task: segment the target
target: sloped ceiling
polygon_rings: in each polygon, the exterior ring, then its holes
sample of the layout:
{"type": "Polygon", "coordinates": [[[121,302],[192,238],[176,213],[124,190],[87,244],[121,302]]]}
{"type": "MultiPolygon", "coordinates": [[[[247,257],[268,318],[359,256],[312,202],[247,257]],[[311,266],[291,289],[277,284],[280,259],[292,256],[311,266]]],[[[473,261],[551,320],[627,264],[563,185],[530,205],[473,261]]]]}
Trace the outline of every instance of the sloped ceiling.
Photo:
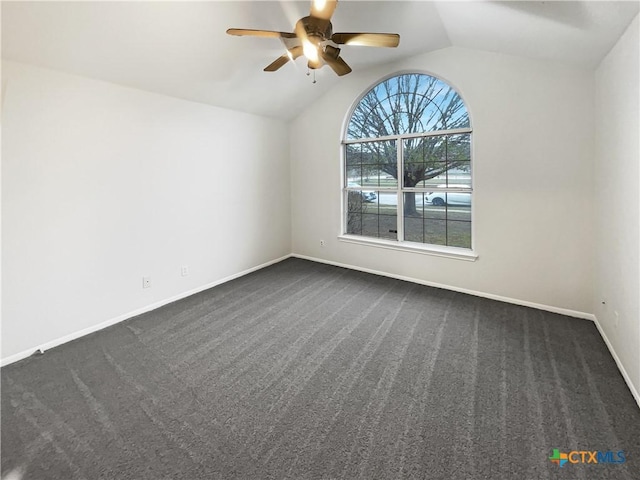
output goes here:
{"type": "MultiPolygon", "coordinates": [[[[2,58],[36,65],[189,100],[287,120],[291,119],[340,80],[329,68],[320,69],[313,84],[302,58],[274,73],[266,73],[261,70],[284,51],[278,39],[227,36],[225,30],[230,27],[291,31],[297,19],[308,14],[310,2],[271,1],[179,2],[2,2],[2,58]]],[[[357,1],[341,0],[333,18],[334,31],[399,32],[402,41],[397,49],[344,46],[342,54],[355,71],[450,46],[472,48],[555,61],[587,69],[595,68],[639,11],[639,1],[605,2],[584,1],[498,2],[357,1]]]]}

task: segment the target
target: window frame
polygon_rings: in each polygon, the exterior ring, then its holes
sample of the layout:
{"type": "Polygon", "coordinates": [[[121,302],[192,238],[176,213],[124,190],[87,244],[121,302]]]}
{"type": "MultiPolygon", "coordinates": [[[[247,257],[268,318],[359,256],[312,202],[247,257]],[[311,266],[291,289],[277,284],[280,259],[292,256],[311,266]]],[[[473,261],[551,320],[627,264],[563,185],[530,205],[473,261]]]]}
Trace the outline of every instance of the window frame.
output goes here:
{"type": "Polygon", "coordinates": [[[350,109],[344,123],[341,144],[341,233],[338,237],[338,241],[375,247],[470,261],[476,261],[478,256],[475,250],[475,233],[474,168],[474,147],[472,121],[468,106],[458,89],[449,82],[434,74],[414,71],[405,71],[388,75],[374,83],[359,96],[350,109]],[[349,125],[356,109],[365,96],[372,90],[389,79],[408,74],[431,76],[444,83],[455,92],[463,102],[469,119],[469,127],[366,138],[349,139],[349,125]],[[463,134],[468,134],[470,139],[470,157],[469,161],[472,173],[469,188],[427,186],[423,187],[404,187],[404,175],[399,173],[395,187],[367,187],[363,185],[359,187],[349,187],[347,171],[347,149],[348,145],[372,142],[394,141],[396,145],[397,172],[404,172],[404,141],[413,138],[436,137],[445,137],[463,134]],[[404,240],[404,192],[411,192],[422,194],[430,192],[445,192],[450,193],[461,192],[470,193],[472,199],[470,207],[471,223],[471,248],[424,243],[404,240]],[[395,192],[397,199],[396,214],[397,234],[394,240],[348,233],[348,213],[346,209],[349,192],[364,190],[395,192]]]}

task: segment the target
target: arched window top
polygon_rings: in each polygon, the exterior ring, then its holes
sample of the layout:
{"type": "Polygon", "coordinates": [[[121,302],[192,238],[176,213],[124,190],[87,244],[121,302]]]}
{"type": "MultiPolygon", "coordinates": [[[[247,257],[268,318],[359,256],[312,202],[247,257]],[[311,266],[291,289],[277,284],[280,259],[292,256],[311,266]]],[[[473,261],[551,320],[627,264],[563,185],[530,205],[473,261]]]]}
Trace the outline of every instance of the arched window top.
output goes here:
{"type": "Polygon", "coordinates": [[[470,128],[468,112],[463,100],[453,88],[438,78],[424,74],[410,73],[395,76],[380,82],[365,94],[355,107],[348,124],[347,139],[358,139],[373,138],[465,128],[470,128]]]}

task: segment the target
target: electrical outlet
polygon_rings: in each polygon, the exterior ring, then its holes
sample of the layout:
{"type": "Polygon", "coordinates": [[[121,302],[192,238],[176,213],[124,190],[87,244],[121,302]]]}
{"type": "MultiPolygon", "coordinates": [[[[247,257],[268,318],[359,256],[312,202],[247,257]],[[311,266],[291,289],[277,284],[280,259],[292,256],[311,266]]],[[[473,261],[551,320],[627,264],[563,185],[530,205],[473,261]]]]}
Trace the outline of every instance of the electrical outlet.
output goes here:
{"type": "Polygon", "coordinates": [[[184,277],[189,275],[189,269],[188,265],[183,265],[181,268],[181,275],[184,277]]]}
{"type": "Polygon", "coordinates": [[[147,276],[142,278],[142,287],[145,288],[150,288],[151,286],[151,278],[147,276]]]}
{"type": "Polygon", "coordinates": [[[325,247],[326,243],[324,240],[320,240],[320,245],[321,247],[325,247]]]}

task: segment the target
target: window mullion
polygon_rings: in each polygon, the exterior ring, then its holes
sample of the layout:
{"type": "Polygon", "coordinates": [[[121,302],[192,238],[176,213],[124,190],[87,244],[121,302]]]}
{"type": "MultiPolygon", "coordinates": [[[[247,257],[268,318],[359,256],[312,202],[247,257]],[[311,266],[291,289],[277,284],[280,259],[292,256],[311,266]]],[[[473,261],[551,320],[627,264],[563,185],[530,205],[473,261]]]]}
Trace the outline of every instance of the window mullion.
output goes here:
{"type": "Polygon", "coordinates": [[[403,191],[404,187],[403,182],[404,184],[404,143],[401,137],[397,137],[398,147],[396,148],[397,154],[397,170],[398,174],[397,185],[397,240],[400,242],[404,241],[404,197],[403,191]]]}
{"type": "Polygon", "coordinates": [[[445,134],[452,135],[469,133],[473,133],[471,128],[458,128],[460,129],[443,130],[439,130],[405,134],[399,135],[389,135],[377,137],[344,139],[341,143],[346,144],[362,143],[384,141],[393,140],[397,138],[407,139],[434,136],[440,136],[445,134]]]}

